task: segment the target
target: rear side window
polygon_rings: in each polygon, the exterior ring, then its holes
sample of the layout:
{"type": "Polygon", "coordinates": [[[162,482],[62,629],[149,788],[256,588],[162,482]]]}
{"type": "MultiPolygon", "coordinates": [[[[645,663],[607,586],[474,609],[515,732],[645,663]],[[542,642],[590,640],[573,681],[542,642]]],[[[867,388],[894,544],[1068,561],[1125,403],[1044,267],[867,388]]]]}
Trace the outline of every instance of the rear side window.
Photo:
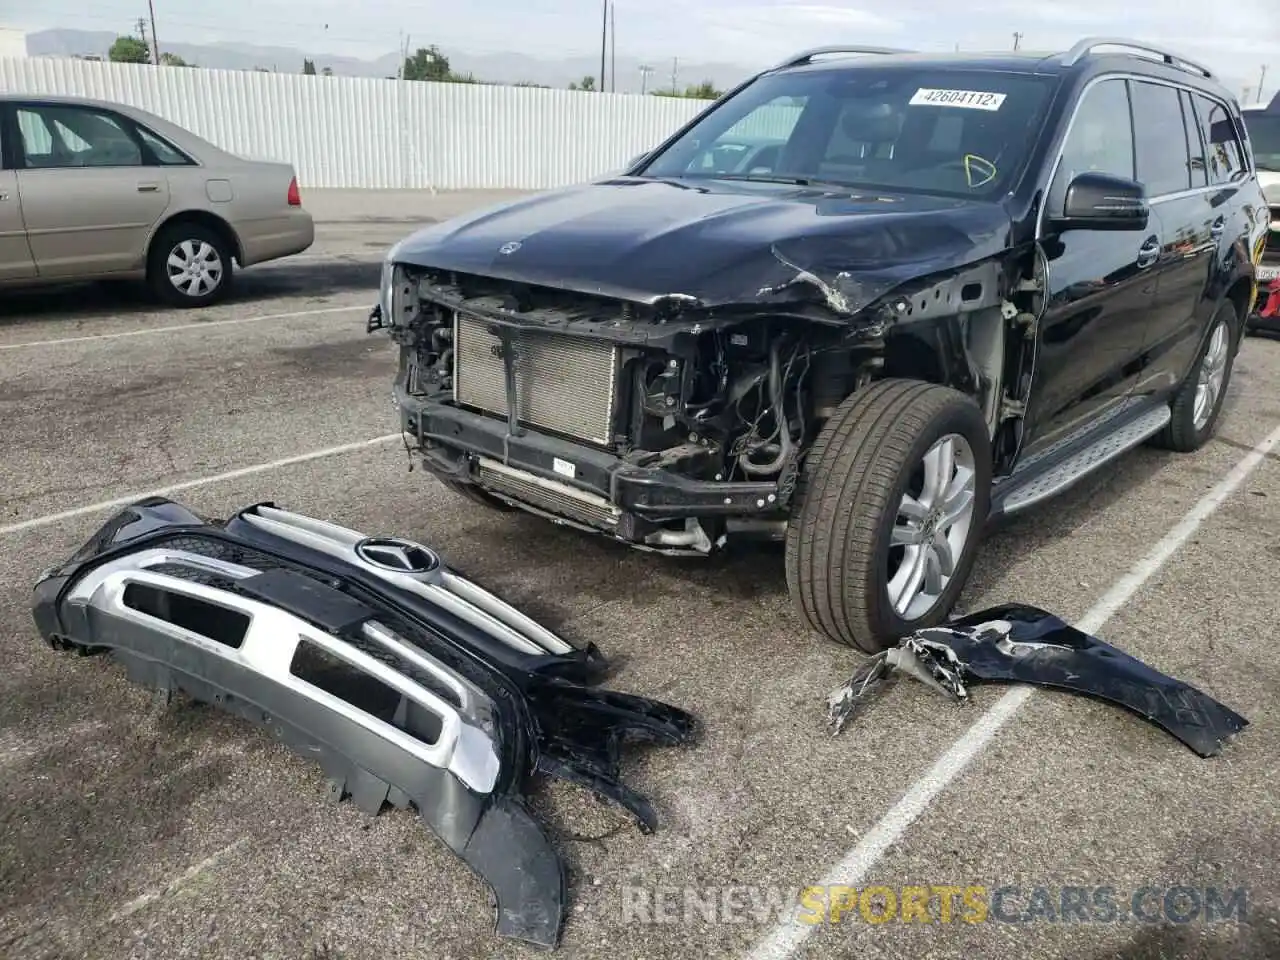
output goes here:
{"type": "Polygon", "coordinates": [[[136,125],[135,129],[140,139],[144,142],[160,165],[186,165],[191,162],[188,157],[168,142],[141,125],[136,125]]]}
{"type": "Polygon", "coordinates": [[[1061,216],[1068,186],[1075,177],[1085,172],[1097,172],[1130,179],[1135,178],[1134,142],[1128,94],[1125,80],[1119,78],[1103,80],[1089,89],[1080,103],[1063,146],[1062,156],[1045,207],[1051,216],[1061,216]]]}
{"type": "Polygon", "coordinates": [[[1154,197],[1186,190],[1192,186],[1190,174],[1191,160],[1188,150],[1187,135],[1178,88],[1141,81],[1131,81],[1131,90],[1136,154],[1137,180],[1144,185],[1148,196],[1154,197]]]}
{"type": "Polygon", "coordinates": [[[1214,186],[1227,184],[1246,174],[1244,151],[1225,105],[1195,93],[1193,100],[1198,125],[1208,149],[1207,170],[1209,184],[1214,186]]]}

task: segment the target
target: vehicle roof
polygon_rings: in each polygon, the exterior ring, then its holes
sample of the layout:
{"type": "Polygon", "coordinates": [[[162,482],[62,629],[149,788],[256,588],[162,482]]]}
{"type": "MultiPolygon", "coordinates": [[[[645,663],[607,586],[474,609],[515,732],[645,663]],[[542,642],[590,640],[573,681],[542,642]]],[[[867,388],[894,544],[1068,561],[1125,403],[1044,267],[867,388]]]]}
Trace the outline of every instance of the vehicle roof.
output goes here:
{"type": "MultiPolygon", "coordinates": [[[[1165,62],[1153,51],[1144,53],[1115,51],[1095,52],[1091,50],[1073,60],[1069,56],[1071,51],[1045,52],[1041,51],[943,52],[842,53],[829,51],[829,58],[796,64],[784,63],[768,72],[813,72],[895,68],[975,70],[1065,77],[1114,70],[1122,70],[1187,84],[1221,96],[1230,96],[1215,77],[1209,77],[1189,67],[1165,62]]],[[[1123,45],[1124,41],[1099,38],[1093,42],[1099,47],[1123,45]]],[[[1187,63],[1175,53],[1168,54],[1187,63]]]]}

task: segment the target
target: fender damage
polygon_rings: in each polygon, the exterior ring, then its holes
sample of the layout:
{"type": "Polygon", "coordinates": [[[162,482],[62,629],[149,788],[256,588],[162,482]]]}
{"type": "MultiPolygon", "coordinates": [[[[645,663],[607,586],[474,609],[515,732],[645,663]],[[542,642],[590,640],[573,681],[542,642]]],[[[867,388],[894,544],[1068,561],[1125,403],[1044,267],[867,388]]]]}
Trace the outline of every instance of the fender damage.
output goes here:
{"type": "Polygon", "coordinates": [[[225,522],[205,520],[178,504],[157,496],[134,503],[107,521],[67,562],[44,573],[34,588],[33,615],[40,634],[55,648],[113,655],[135,681],[155,688],[166,700],[176,691],[242,716],[324,768],[336,800],[350,796],[363,811],[375,815],[385,804],[414,810],[439,838],[486,881],[497,902],[497,933],[548,948],[556,945],[566,912],[566,883],[563,863],[543,827],[527,810],[525,796],[537,774],[582,784],[627,809],[645,833],[658,821],[650,801],[620,780],[619,760],[627,742],[680,745],[694,737],[694,718],[665,703],[598,688],[607,664],[594,644],[580,650],[450,568],[430,548],[398,538],[377,538],[262,503],[245,508],[225,522]]]}
{"type": "Polygon", "coordinates": [[[1052,614],[1032,606],[1011,603],[963,616],[939,627],[916,631],[882,654],[870,659],[828,697],[828,721],[837,734],[898,671],[911,675],[959,703],[968,703],[968,684],[1023,683],[1084,695],[1123,707],[1177,738],[1201,757],[1217,756],[1229,739],[1249,725],[1244,717],[1191,685],[1164,674],[1102,640],[1076,628],[1052,614]]]}

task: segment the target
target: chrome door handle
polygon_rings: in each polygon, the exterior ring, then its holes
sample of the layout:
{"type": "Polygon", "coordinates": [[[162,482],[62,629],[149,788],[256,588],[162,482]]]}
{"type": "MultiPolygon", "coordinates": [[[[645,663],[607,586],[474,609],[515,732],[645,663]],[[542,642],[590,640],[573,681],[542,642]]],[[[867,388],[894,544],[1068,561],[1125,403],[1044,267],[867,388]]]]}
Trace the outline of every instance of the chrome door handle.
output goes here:
{"type": "Polygon", "coordinates": [[[1147,240],[1139,250],[1136,261],[1139,268],[1146,268],[1154,263],[1158,257],[1160,252],[1160,245],[1158,239],[1152,238],[1147,240]]]}
{"type": "Polygon", "coordinates": [[[9,199],[9,195],[7,191],[0,191],[0,201],[5,201],[9,199]]]}
{"type": "Polygon", "coordinates": [[[154,182],[144,182],[137,185],[138,192],[156,192],[159,188],[159,184],[154,182]]]}

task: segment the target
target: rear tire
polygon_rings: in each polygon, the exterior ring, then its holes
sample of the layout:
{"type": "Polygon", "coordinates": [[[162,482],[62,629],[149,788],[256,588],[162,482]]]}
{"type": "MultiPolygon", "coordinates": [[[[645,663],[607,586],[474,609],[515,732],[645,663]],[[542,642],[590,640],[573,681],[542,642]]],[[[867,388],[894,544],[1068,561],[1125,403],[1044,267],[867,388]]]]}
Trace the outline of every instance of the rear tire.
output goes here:
{"type": "Polygon", "coordinates": [[[786,543],[786,572],[789,591],[808,627],[834,641],[874,654],[910,632],[942,622],[951,611],[969,575],[989,511],[992,459],[989,432],[980,408],[970,398],[948,387],[912,380],[881,380],[847,398],[819,433],[802,467],[786,543]],[[920,579],[915,600],[907,596],[917,573],[920,579]],[[955,454],[951,469],[944,469],[948,448],[955,454]],[[960,503],[967,496],[967,511],[960,503]]]}
{"type": "Polygon", "coordinates": [[[233,277],[233,251],[220,233],[196,221],[179,221],[166,225],[153,240],[148,259],[147,281],[152,293],[163,302],[182,308],[206,307],[220,301],[230,293],[233,277]]]}
{"type": "Polygon", "coordinates": [[[1171,403],[1172,417],[1168,425],[1151,440],[1153,446],[1177,452],[1193,452],[1205,444],[1214,434],[1229,385],[1234,362],[1241,338],[1241,320],[1233,303],[1228,300],[1223,303],[1213,317],[1209,334],[1197,355],[1190,373],[1171,403]]]}

